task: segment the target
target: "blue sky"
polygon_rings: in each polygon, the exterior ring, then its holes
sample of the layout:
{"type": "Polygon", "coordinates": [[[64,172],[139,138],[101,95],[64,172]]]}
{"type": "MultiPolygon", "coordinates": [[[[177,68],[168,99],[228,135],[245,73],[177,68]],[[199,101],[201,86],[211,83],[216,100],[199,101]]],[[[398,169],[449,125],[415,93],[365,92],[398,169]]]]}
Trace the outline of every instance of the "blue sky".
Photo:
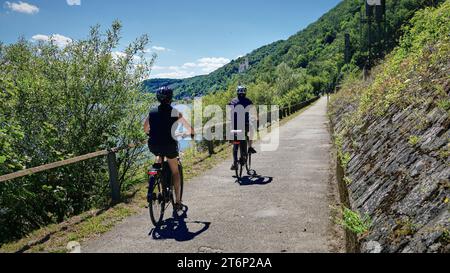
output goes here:
{"type": "Polygon", "coordinates": [[[0,0],[0,41],[7,43],[14,43],[20,35],[30,40],[46,40],[52,35],[62,46],[69,41],[86,37],[90,26],[100,24],[104,29],[111,24],[113,20],[118,19],[123,22],[122,42],[120,50],[131,41],[143,34],[148,34],[152,40],[149,49],[158,55],[151,77],[163,77],[180,78],[209,73],[233,59],[246,54],[259,47],[281,39],[286,39],[316,20],[324,13],[338,4],[341,0],[322,0],[318,1],[302,0],[153,0],[14,0],[6,1],[0,0]]]}

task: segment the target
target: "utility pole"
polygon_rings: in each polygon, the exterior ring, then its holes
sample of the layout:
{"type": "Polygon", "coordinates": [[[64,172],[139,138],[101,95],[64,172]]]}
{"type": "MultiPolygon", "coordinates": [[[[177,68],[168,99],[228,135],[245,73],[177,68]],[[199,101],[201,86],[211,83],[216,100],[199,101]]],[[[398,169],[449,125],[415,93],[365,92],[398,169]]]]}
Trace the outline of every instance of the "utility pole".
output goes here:
{"type": "Polygon", "coordinates": [[[345,62],[346,64],[350,63],[351,59],[350,44],[350,35],[351,34],[347,33],[345,35],[345,51],[344,56],[345,62]]]}
{"type": "Polygon", "coordinates": [[[363,0],[365,7],[365,16],[361,15],[361,36],[363,32],[362,29],[362,25],[367,25],[367,40],[366,40],[368,55],[365,66],[364,70],[366,71],[370,70],[372,65],[375,58],[380,57],[385,48],[384,49],[384,45],[386,41],[385,34],[385,30],[384,26],[386,21],[386,0],[363,0]],[[373,24],[377,25],[375,31],[374,29],[373,24]],[[375,53],[380,54],[380,55],[376,55],[375,53]]]}

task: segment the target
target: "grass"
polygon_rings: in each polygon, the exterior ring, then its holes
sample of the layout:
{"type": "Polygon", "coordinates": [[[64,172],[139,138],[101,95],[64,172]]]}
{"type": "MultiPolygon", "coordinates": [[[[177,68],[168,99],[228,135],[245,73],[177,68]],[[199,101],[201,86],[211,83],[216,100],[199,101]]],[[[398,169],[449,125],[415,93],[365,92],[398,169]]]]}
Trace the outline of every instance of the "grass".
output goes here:
{"type": "Polygon", "coordinates": [[[342,207],[342,219],[338,220],[338,224],[339,224],[348,230],[356,234],[361,236],[362,235],[367,234],[370,229],[371,225],[371,220],[368,215],[367,215],[363,217],[357,212],[355,212],[345,207],[342,207]]]}
{"type": "Polygon", "coordinates": [[[416,136],[410,136],[408,142],[411,146],[416,146],[421,141],[420,137],[416,136]]]}
{"type": "MultiPolygon", "coordinates": [[[[5,244],[0,247],[0,253],[32,252],[65,253],[67,244],[71,241],[85,242],[109,231],[124,219],[141,211],[146,207],[147,183],[138,183],[135,181],[145,181],[145,173],[147,166],[143,166],[141,171],[132,180],[134,181],[127,192],[123,193],[123,198],[124,202],[120,204],[105,210],[93,210],[74,217],[65,222],[44,227],[13,243],[5,244]]],[[[186,151],[181,154],[184,170],[184,179],[187,184],[193,178],[212,168],[224,160],[231,158],[231,145],[227,143],[215,147],[215,154],[210,157],[207,151],[198,151],[194,148],[186,151]]],[[[280,126],[285,124],[299,115],[311,107],[310,105],[280,121],[280,126]]]]}
{"type": "Polygon", "coordinates": [[[334,137],[334,142],[335,146],[337,149],[338,157],[340,161],[340,163],[343,169],[346,170],[351,160],[351,155],[349,152],[345,152],[343,148],[344,138],[342,131],[341,133],[335,134],[334,137]]]}
{"type": "Polygon", "coordinates": [[[352,183],[353,182],[349,177],[345,176],[343,179],[343,180],[347,186],[350,186],[352,183]]]}
{"type": "Polygon", "coordinates": [[[49,226],[36,231],[24,238],[16,242],[1,246],[0,252],[8,253],[19,252],[47,252],[58,253],[65,252],[67,243],[71,241],[83,241],[83,239],[102,234],[108,231],[117,223],[123,219],[137,212],[136,208],[124,203],[105,211],[93,211],[87,212],[79,216],[74,217],[68,221],[63,223],[49,226]]]}
{"type": "Polygon", "coordinates": [[[446,228],[443,232],[441,239],[444,243],[449,244],[450,244],[450,231],[447,229],[446,228]]]}
{"type": "Polygon", "coordinates": [[[397,220],[397,226],[393,232],[394,240],[400,240],[400,239],[405,237],[414,235],[418,229],[416,225],[411,222],[411,220],[407,219],[397,220]]]}
{"type": "MultiPolygon", "coordinates": [[[[365,81],[361,80],[360,73],[347,75],[338,94],[334,95],[331,102],[331,116],[335,116],[349,105],[354,105],[356,109],[349,115],[342,118],[341,123],[345,124],[344,128],[349,127],[353,128],[362,121],[383,117],[391,111],[391,106],[401,109],[411,106],[421,109],[424,105],[433,104],[450,114],[450,102],[444,87],[448,78],[448,55],[450,51],[450,38],[448,34],[450,28],[448,22],[450,11],[450,2],[447,1],[438,8],[427,9],[417,12],[407,29],[397,48],[390,53],[380,64],[372,70],[372,77],[365,81]]],[[[419,139],[412,139],[413,144],[419,139]]],[[[419,128],[427,125],[421,123],[419,128]]]]}
{"type": "Polygon", "coordinates": [[[446,99],[442,99],[437,102],[437,106],[443,110],[450,114],[450,101],[447,97],[446,99]]]}
{"type": "Polygon", "coordinates": [[[351,154],[347,152],[344,153],[340,152],[339,155],[340,153],[340,158],[342,166],[345,169],[343,170],[347,169],[348,165],[351,160],[351,154]]]}
{"type": "Polygon", "coordinates": [[[448,146],[446,149],[441,149],[439,152],[439,157],[443,160],[447,160],[450,156],[450,150],[448,146]]]}

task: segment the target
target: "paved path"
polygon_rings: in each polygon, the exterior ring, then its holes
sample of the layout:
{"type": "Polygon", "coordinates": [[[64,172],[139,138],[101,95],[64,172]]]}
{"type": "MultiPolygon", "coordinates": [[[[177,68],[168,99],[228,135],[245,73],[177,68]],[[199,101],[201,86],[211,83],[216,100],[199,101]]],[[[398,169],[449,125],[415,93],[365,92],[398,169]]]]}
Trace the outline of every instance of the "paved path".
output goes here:
{"type": "Polygon", "coordinates": [[[231,162],[223,162],[203,175],[190,181],[186,187],[184,201],[189,208],[186,224],[175,226],[170,220],[166,229],[149,234],[152,228],[147,211],[128,218],[108,233],[93,241],[85,243],[82,247],[83,252],[124,252],[128,253],[153,252],[161,253],[220,252],[230,253],[241,252],[327,252],[336,251],[336,244],[340,244],[333,234],[333,228],[330,218],[330,204],[334,204],[333,196],[337,186],[330,182],[331,144],[326,113],[327,98],[322,98],[309,109],[280,128],[280,147],[276,152],[259,153],[254,160],[254,168],[264,177],[247,185],[239,185],[232,177],[232,173],[229,169],[231,162]]]}

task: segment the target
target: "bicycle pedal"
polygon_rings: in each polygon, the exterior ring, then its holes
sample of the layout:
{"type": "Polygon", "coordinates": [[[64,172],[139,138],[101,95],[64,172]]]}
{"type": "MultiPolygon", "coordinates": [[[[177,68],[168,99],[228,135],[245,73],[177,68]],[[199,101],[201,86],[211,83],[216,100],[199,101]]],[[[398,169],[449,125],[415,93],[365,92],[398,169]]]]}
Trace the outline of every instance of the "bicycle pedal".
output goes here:
{"type": "Polygon", "coordinates": [[[162,195],[160,193],[157,198],[158,202],[161,203],[162,203],[164,199],[162,195]]]}

